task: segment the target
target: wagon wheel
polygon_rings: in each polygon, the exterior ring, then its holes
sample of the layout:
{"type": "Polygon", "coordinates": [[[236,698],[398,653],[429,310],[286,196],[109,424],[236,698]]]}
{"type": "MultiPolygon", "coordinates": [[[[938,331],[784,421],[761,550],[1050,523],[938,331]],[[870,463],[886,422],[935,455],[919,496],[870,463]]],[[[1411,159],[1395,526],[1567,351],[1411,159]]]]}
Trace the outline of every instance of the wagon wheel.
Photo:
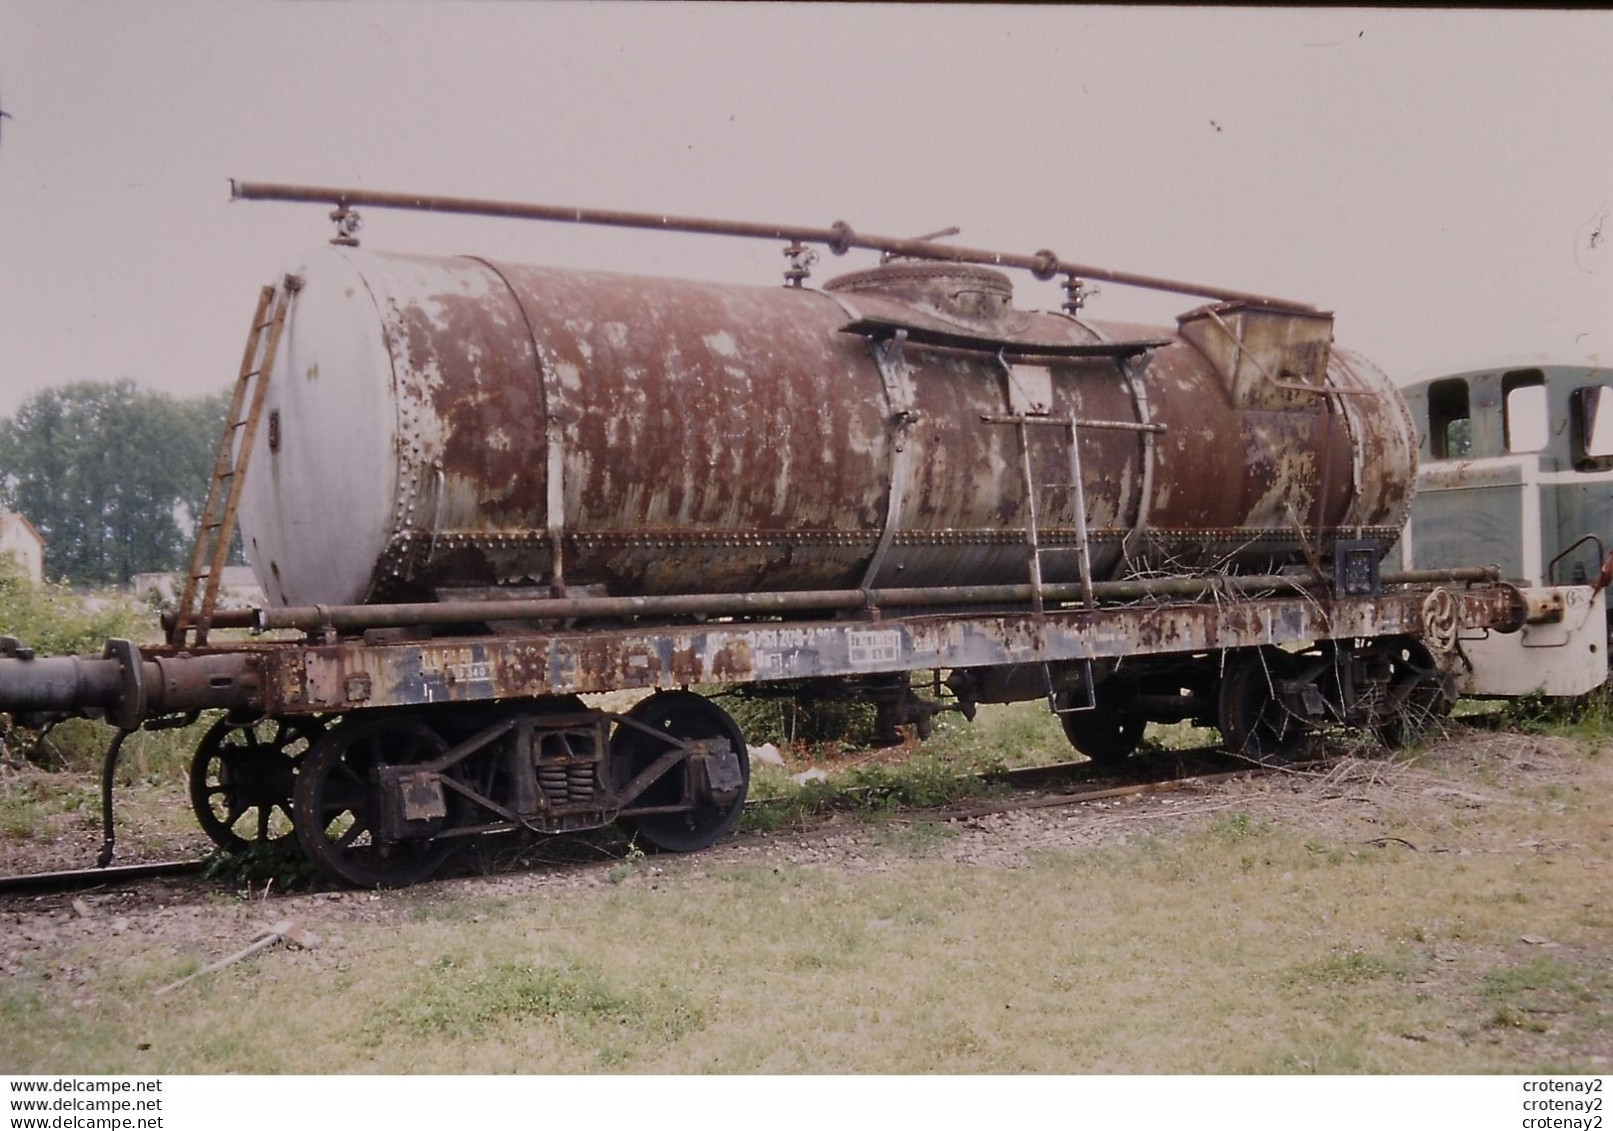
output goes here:
{"type": "Polygon", "coordinates": [[[1418,641],[1410,640],[1388,650],[1387,657],[1392,671],[1387,684],[1390,699],[1399,703],[1375,722],[1373,728],[1380,742],[1391,748],[1399,748],[1413,744],[1429,733],[1441,719],[1449,715],[1456,699],[1448,690],[1446,679],[1428,648],[1418,641]]]}
{"type": "Polygon", "coordinates": [[[214,724],[203,737],[192,759],[189,776],[190,799],[200,825],[215,844],[228,851],[238,851],[253,843],[280,843],[292,834],[291,808],[297,768],[324,727],[313,718],[255,720],[246,724],[226,717],[214,724]]]}
{"type": "Polygon", "coordinates": [[[1290,656],[1274,646],[1227,654],[1218,697],[1218,723],[1226,750],[1264,765],[1282,765],[1292,760],[1303,744],[1307,730],[1304,720],[1289,709],[1281,695],[1281,681],[1292,677],[1294,664],[1290,656]]]}
{"type": "Polygon", "coordinates": [[[1091,709],[1077,709],[1076,691],[1066,691],[1058,693],[1055,703],[1064,732],[1072,747],[1095,763],[1107,766],[1119,765],[1132,755],[1142,742],[1148,721],[1144,716],[1117,708],[1114,693],[1105,691],[1106,684],[1099,687],[1096,694],[1096,705],[1091,709]]]}
{"type": "Polygon", "coordinates": [[[423,880],[437,870],[454,850],[454,842],[422,838],[382,844],[375,835],[379,789],[372,772],[380,766],[418,763],[432,760],[447,752],[447,743],[432,729],[415,718],[399,715],[347,720],[324,734],[310,750],[297,779],[293,814],[296,833],[309,857],[330,874],[364,887],[402,887],[423,880]]]}
{"type": "MultiPolygon", "coordinates": [[[[665,691],[642,700],[628,712],[628,718],[682,740],[727,738],[738,757],[743,783],[736,797],[725,804],[709,800],[686,812],[654,814],[622,819],[618,824],[666,851],[687,852],[707,847],[729,831],[741,814],[749,778],[747,748],[742,732],[726,712],[703,697],[687,691],[665,691]]],[[[668,742],[625,724],[618,724],[611,741],[611,759],[619,787],[668,750],[668,742]]],[[[680,804],[683,798],[688,763],[677,763],[632,803],[645,806],[680,804]]]]}
{"type": "Polygon", "coordinates": [[[1061,714],[1062,727],[1072,746],[1096,764],[1111,766],[1121,764],[1135,752],[1142,742],[1148,721],[1141,716],[1109,710],[1101,706],[1093,710],[1061,714]]]}

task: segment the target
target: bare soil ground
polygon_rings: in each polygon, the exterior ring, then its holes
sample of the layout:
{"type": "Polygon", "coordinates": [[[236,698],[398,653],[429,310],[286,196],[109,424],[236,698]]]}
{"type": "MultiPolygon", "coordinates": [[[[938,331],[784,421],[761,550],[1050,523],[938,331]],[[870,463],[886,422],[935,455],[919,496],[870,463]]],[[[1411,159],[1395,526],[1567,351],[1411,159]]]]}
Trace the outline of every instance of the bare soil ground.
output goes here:
{"type": "MultiPolygon", "coordinates": [[[[605,843],[531,848],[530,866],[462,875],[401,892],[316,891],[285,895],[186,879],[70,896],[0,897],[0,1069],[25,1071],[1318,1072],[1609,1071],[1613,1046],[1613,757],[1575,739],[1459,730],[1407,761],[1349,756],[1323,772],[1282,774],[1073,807],[1028,809],[942,823],[922,812],[880,817],[843,813],[766,833],[744,833],[693,857],[627,855],[605,843]],[[159,998],[155,989],[247,944],[265,923],[293,918],[322,937],[314,950],[275,949],[159,998]]],[[[5,838],[4,872],[85,865],[100,838],[81,808],[42,799],[57,836],[5,838]]],[[[197,854],[206,844],[172,815],[182,799],[152,788],[125,809],[125,836],[146,859],[197,854]]]]}

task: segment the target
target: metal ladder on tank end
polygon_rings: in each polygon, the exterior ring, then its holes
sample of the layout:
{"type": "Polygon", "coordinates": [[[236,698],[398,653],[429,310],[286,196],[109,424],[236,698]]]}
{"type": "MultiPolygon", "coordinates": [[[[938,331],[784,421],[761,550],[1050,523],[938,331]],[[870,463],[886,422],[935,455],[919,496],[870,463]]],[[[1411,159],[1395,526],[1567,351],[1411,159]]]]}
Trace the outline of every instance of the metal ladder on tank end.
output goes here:
{"type": "Polygon", "coordinates": [[[232,539],[238,505],[267,389],[292,296],[301,285],[296,276],[287,276],[282,285],[262,287],[224,425],[206,501],[199,519],[184,588],[169,635],[170,646],[185,647],[187,634],[194,630],[194,646],[205,645],[215,609],[224,566],[232,539]]]}
{"type": "MultiPolygon", "coordinates": [[[[1049,554],[1076,553],[1082,608],[1094,608],[1089,531],[1079,446],[1080,427],[1146,433],[1164,432],[1164,425],[1123,421],[1089,420],[1051,415],[1051,388],[1050,373],[1039,398],[1034,391],[1029,397],[1016,382],[1027,371],[1041,368],[1015,365],[1005,351],[997,358],[1008,376],[1011,414],[982,415],[982,422],[1015,425],[1019,443],[1021,476],[1025,494],[1026,536],[1033,614],[1038,620],[1045,616],[1044,558],[1049,554]],[[1070,524],[1076,532],[1075,545],[1048,547],[1042,543],[1036,496],[1038,484],[1031,453],[1030,430],[1033,426],[1056,427],[1065,430],[1069,460],[1070,524]]],[[[1082,660],[1086,702],[1065,707],[1059,705],[1050,664],[1043,663],[1047,699],[1052,713],[1062,715],[1093,710],[1097,707],[1091,658],[1082,660]]],[[[1065,483],[1045,482],[1039,486],[1064,489],[1065,483]]]]}

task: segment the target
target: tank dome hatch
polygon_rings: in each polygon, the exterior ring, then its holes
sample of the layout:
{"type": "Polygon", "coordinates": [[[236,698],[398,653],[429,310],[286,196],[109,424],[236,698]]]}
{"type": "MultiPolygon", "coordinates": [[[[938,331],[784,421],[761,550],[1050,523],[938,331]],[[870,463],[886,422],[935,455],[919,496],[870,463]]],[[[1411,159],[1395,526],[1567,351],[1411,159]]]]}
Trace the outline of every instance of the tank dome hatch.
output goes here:
{"type": "Polygon", "coordinates": [[[898,262],[836,277],[823,288],[851,318],[840,332],[883,338],[902,331],[910,343],[1020,356],[1069,357],[1126,357],[1170,343],[1164,338],[1115,342],[1069,315],[1026,311],[1013,307],[1013,287],[1008,277],[998,270],[967,264],[898,262]]]}
{"type": "Polygon", "coordinates": [[[977,333],[1010,333],[1023,328],[1027,316],[1013,308],[1013,284],[1006,274],[989,268],[965,264],[939,263],[893,263],[836,277],[824,284],[824,290],[836,294],[877,296],[901,302],[929,316],[977,333]]]}

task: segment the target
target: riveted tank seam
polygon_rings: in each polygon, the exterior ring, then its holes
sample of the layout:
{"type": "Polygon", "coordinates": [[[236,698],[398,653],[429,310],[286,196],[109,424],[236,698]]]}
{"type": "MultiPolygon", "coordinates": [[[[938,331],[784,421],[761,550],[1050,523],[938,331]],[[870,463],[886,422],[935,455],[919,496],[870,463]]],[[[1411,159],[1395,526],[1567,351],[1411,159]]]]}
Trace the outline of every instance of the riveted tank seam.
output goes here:
{"type": "MultiPolygon", "coordinates": [[[[347,250],[339,249],[336,253],[355,273],[374,307],[377,324],[382,327],[381,339],[388,366],[394,413],[394,423],[401,445],[406,439],[396,359],[391,340],[385,331],[386,322],[380,301],[364,271],[347,250]]],[[[393,485],[394,515],[385,553],[373,572],[364,601],[375,600],[379,589],[386,584],[385,575],[389,564],[395,574],[401,570],[401,565],[393,558],[392,547],[406,542],[409,530],[401,523],[405,514],[406,496],[413,486],[406,487],[404,477],[397,473],[397,464],[394,460],[394,481],[393,485]]]]}

